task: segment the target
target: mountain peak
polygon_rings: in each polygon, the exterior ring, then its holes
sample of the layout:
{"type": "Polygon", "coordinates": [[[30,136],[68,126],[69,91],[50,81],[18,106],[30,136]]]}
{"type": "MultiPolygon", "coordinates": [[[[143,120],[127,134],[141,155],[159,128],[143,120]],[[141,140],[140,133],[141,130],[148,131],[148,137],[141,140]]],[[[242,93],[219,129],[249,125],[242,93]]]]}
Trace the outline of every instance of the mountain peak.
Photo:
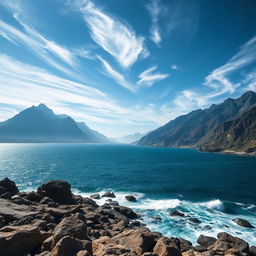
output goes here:
{"type": "Polygon", "coordinates": [[[54,112],[44,104],[42,103],[39,104],[39,105],[35,107],[37,109],[43,112],[49,116],[53,116],[51,117],[55,116],[54,112]]]}

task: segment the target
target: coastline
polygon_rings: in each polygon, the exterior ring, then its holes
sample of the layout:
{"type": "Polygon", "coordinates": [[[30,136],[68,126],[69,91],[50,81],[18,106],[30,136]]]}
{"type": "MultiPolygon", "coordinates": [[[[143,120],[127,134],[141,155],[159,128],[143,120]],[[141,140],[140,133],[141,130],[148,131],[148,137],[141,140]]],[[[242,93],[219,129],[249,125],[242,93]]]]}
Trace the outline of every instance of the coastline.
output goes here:
{"type": "MultiPolygon", "coordinates": [[[[64,181],[57,180],[44,183],[34,192],[20,192],[13,181],[7,179],[0,181],[0,185],[3,189],[0,193],[0,221],[1,225],[0,232],[0,244],[3,255],[14,256],[26,253],[37,256],[101,256],[105,255],[144,256],[204,256],[211,255],[250,256],[256,255],[256,246],[250,246],[246,241],[224,232],[219,232],[217,237],[212,237],[200,235],[197,241],[198,245],[192,243],[185,239],[173,237],[166,237],[158,232],[153,232],[143,225],[140,215],[128,207],[119,205],[113,192],[102,194],[92,194],[90,198],[72,194],[70,184],[64,181]],[[106,200],[104,204],[100,206],[93,200],[100,197],[106,200]]],[[[177,216],[182,218],[184,214],[178,211],[171,211],[170,218],[177,216]]],[[[247,221],[238,219],[237,223],[243,224],[245,228],[249,228],[247,221]]],[[[136,197],[129,195],[126,200],[135,201],[136,197]]],[[[193,222],[197,223],[197,219],[191,218],[193,222]]]]}

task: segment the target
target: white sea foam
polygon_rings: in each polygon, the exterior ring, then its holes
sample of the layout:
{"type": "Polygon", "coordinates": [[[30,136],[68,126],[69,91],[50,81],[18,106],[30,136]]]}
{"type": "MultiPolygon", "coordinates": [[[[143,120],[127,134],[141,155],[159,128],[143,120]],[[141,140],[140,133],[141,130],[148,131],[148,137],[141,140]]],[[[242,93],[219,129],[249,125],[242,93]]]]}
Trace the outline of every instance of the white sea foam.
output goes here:
{"type": "Polygon", "coordinates": [[[176,199],[160,199],[162,200],[144,199],[146,200],[141,200],[141,201],[138,205],[134,205],[134,206],[136,209],[151,210],[166,210],[175,208],[179,206],[181,202],[180,200],[176,199]]]}
{"type": "Polygon", "coordinates": [[[204,206],[208,208],[219,210],[223,210],[224,208],[223,203],[218,199],[216,200],[214,200],[202,203],[199,203],[199,205],[204,206]]]}

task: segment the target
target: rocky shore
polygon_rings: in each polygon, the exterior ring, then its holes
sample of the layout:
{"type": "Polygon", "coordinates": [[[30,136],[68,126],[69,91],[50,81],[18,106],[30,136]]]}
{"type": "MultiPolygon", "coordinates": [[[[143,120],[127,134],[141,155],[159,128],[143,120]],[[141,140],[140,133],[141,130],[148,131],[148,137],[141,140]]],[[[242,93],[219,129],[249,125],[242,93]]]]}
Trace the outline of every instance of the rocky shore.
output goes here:
{"type": "MultiPolygon", "coordinates": [[[[157,232],[152,232],[140,222],[140,216],[131,209],[120,205],[114,199],[114,193],[107,193],[101,196],[106,197],[106,203],[100,207],[94,200],[100,195],[94,194],[89,199],[71,193],[70,184],[64,181],[54,180],[42,185],[34,192],[20,192],[13,181],[6,178],[0,181],[0,256],[94,256],[111,255],[134,256],[212,256],[216,255],[233,256],[256,256],[256,247],[241,239],[224,232],[219,233],[217,238],[200,235],[198,239],[198,245],[193,245],[188,241],[181,238],[168,238],[157,232]]],[[[127,195],[127,200],[133,201],[137,199],[127,195]]],[[[242,225],[250,225],[240,220],[236,220],[242,225]]]]}

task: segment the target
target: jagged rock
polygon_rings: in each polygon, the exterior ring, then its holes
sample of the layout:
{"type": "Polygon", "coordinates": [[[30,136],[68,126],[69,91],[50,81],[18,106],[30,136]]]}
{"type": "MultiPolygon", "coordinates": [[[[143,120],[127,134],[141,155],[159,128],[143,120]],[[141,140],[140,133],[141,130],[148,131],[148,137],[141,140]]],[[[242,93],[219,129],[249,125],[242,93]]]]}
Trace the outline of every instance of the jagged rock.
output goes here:
{"type": "Polygon", "coordinates": [[[0,215],[0,228],[2,228],[5,224],[5,218],[4,217],[0,215]]]}
{"type": "Polygon", "coordinates": [[[161,237],[157,242],[153,250],[153,252],[159,256],[181,256],[181,252],[180,251],[176,244],[174,244],[172,240],[168,238],[164,237],[161,237]]]}
{"type": "Polygon", "coordinates": [[[118,244],[122,244],[123,245],[127,248],[135,252],[139,255],[140,255],[146,252],[152,252],[155,245],[159,237],[155,233],[151,232],[143,232],[140,230],[129,229],[131,230],[126,230],[121,233],[117,235],[113,238],[118,244]]]}
{"type": "Polygon", "coordinates": [[[19,191],[15,183],[16,182],[14,182],[7,178],[4,178],[4,179],[0,181],[0,187],[4,188],[7,191],[5,192],[9,192],[11,195],[12,196],[18,193],[19,191]]]}
{"type": "Polygon", "coordinates": [[[101,197],[106,197],[115,198],[116,197],[114,193],[112,192],[108,192],[104,193],[101,197]]]}
{"type": "Polygon", "coordinates": [[[4,199],[9,199],[7,200],[11,199],[11,194],[8,192],[6,192],[2,194],[1,193],[0,197],[4,199]]]}
{"type": "Polygon", "coordinates": [[[66,207],[65,209],[50,207],[48,207],[44,208],[45,212],[46,212],[52,215],[53,216],[57,216],[59,217],[67,215],[73,213],[75,213],[80,210],[81,206],[82,205],[78,205],[76,206],[70,207],[66,207]]]}
{"type": "Polygon", "coordinates": [[[133,219],[135,219],[139,217],[133,210],[127,207],[123,206],[118,206],[114,207],[114,209],[115,210],[122,214],[128,218],[133,219]]]}
{"type": "Polygon", "coordinates": [[[250,246],[249,251],[251,255],[255,256],[256,254],[256,246],[250,246]]]}
{"type": "Polygon", "coordinates": [[[60,180],[53,180],[46,183],[45,183],[37,189],[37,193],[41,195],[42,196],[46,196],[52,199],[53,199],[53,201],[58,203],[69,204],[74,203],[74,202],[70,188],[70,184],[68,182],[60,180]]]}
{"type": "Polygon", "coordinates": [[[127,195],[126,197],[125,195],[125,199],[128,201],[132,202],[136,202],[137,200],[135,196],[131,195],[127,195]]]}
{"type": "Polygon", "coordinates": [[[86,251],[92,252],[92,245],[90,241],[86,240],[79,240],[73,237],[67,236],[65,236],[60,239],[51,252],[51,256],[71,256],[76,255],[79,251],[84,250],[88,250],[86,251]]]}
{"type": "Polygon", "coordinates": [[[180,244],[179,248],[180,246],[180,251],[183,252],[190,250],[192,246],[192,243],[190,241],[183,239],[180,238],[180,240],[179,238],[180,244]]]}
{"type": "Polygon", "coordinates": [[[101,199],[100,194],[96,193],[98,194],[94,194],[90,195],[90,198],[95,199],[100,199],[100,197],[101,199]]]}
{"type": "Polygon", "coordinates": [[[32,216],[36,215],[36,212],[32,211],[31,212],[31,208],[25,205],[21,205],[15,204],[9,201],[2,199],[0,199],[0,215],[4,217],[7,222],[15,220],[19,220],[22,219],[27,216],[32,216]]]}
{"type": "Polygon", "coordinates": [[[26,225],[22,226],[5,226],[4,228],[0,229],[0,241],[1,255],[10,256],[15,256],[30,252],[42,244],[42,242],[50,236],[51,236],[51,233],[42,231],[35,225],[26,225]]]}
{"type": "Polygon", "coordinates": [[[175,210],[169,213],[170,216],[175,216],[184,217],[185,215],[185,214],[177,210],[175,210]]]}
{"type": "Polygon", "coordinates": [[[231,220],[237,224],[237,225],[248,228],[255,228],[251,223],[244,219],[238,218],[231,220]]]}
{"type": "Polygon", "coordinates": [[[215,243],[217,240],[216,238],[208,236],[200,235],[198,239],[197,238],[197,243],[202,246],[206,248],[215,243]]]}
{"type": "MultiPolygon", "coordinates": [[[[98,239],[92,241],[92,246],[93,256],[113,255],[122,255],[126,253],[130,253],[130,250],[126,247],[122,245],[117,244],[117,243],[114,239],[107,237],[102,237],[98,239]]],[[[134,254],[127,254],[132,256],[134,254]]]]}
{"type": "Polygon", "coordinates": [[[51,251],[52,247],[53,249],[54,240],[53,236],[48,237],[46,240],[44,240],[42,245],[41,248],[42,251],[51,251]]]}
{"type": "Polygon", "coordinates": [[[73,216],[64,218],[56,227],[53,232],[54,244],[56,244],[62,237],[67,236],[71,236],[75,238],[80,239],[82,240],[87,239],[87,228],[85,223],[85,219],[80,215],[75,215],[73,216]]]}
{"type": "Polygon", "coordinates": [[[86,250],[82,250],[80,251],[75,255],[78,256],[91,256],[91,254],[86,250]]]}
{"type": "Polygon", "coordinates": [[[30,191],[32,192],[28,192],[25,197],[27,200],[34,202],[39,202],[41,200],[41,196],[34,191],[30,191]]]}
{"type": "Polygon", "coordinates": [[[227,243],[228,243],[230,248],[233,248],[241,252],[248,252],[249,250],[249,244],[242,239],[235,237],[225,232],[220,232],[222,233],[218,233],[217,238],[218,236],[218,241],[223,241],[227,243]]]}

